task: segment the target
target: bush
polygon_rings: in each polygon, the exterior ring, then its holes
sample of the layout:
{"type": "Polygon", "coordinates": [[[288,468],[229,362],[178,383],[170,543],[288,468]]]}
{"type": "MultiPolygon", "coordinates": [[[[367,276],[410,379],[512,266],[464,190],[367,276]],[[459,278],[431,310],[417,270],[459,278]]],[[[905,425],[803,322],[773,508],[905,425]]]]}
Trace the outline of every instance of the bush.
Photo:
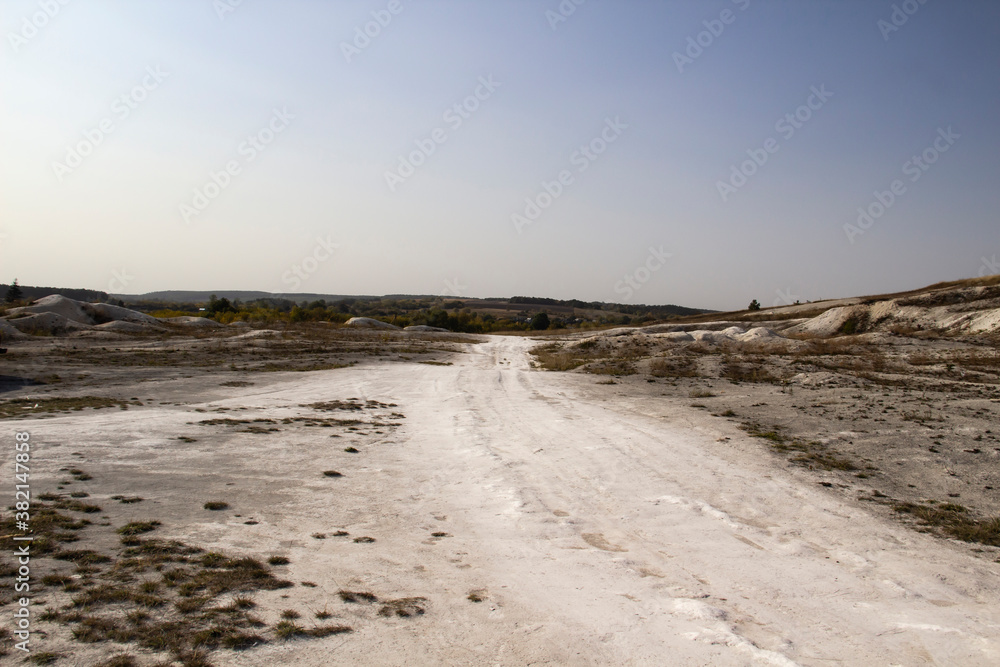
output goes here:
{"type": "Polygon", "coordinates": [[[530,325],[532,330],[544,330],[549,328],[550,324],[549,316],[545,312],[541,312],[532,317],[530,325]]]}
{"type": "Polygon", "coordinates": [[[229,312],[235,312],[237,310],[229,300],[224,297],[220,299],[215,296],[217,295],[212,294],[206,308],[207,316],[212,316],[229,312]]]}

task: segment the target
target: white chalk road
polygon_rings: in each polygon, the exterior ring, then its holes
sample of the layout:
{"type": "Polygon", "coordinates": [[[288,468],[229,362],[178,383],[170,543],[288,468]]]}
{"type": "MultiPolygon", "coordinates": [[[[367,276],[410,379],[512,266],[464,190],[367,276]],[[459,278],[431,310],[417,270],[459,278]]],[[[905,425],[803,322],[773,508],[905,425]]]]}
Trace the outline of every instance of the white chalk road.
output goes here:
{"type": "MultiPolygon", "coordinates": [[[[385,454],[397,457],[395,483],[404,486],[408,513],[448,516],[451,548],[461,554],[462,575],[490,592],[491,615],[468,616],[459,608],[434,625],[436,648],[425,659],[486,664],[800,665],[1000,665],[1000,566],[948,543],[876,517],[817,485],[815,480],[779,470],[758,440],[718,442],[721,420],[664,399],[629,400],[593,377],[532,370],[527,352],[536,342],[518,337],[492,337],[448,366],[388,365],[356,374],[347,382],[370,398],[398,401],[408,416],[397,445],[385,454]]],[[[446,563],[434,575],[445,588],[460,586],[446,563]]]]}
{"type": "Polygon", "coordinates": [[[291,557],[283,576],[317,585],[259,594],[260,610],[328,608],[355,633],[321,640],[274,642],[246,651],[212,654],[219,665],[776,665],[983,665],[1000,665],[1000,565],[954,544],[907,528],[819,485],[811,473],[779,466],[762,441],[743,435],[732,423],[663,396],[629,397],[621,386],[597,384],[599,377],[531,369],[528,338],[494,336],[453,356],[453,365],[389,362],[310,373],[255,374],[253,387],[228,388],[184,378],[139,390],[182,399],[125,411],[93,411],[30,421],[34,440],[64,444],[38,448],[34,466],[55,471],[73,458],[111,493],[139,494],[149,500],[131,511],[164,522],[159,533],[213,549],[291,557]],[[358,439],[359,454],[344,453],[351,431],[291,426],[263,435],[196,423],[220,408],[245,418],[290,416],[312,402],[352,398],[398,404],[400,425],[358,439]],[[341,588],[372,591],[381,598],[425,596],[425,615],[384,620],[370,608],[342,604],[335,593],[341,588]],[[226,498],[234,515],[201,510],[205,498],[226,498]],[[310,538],[340,528],[375,542],[310,538]],[[343,478],[323,477],[326,468],[339,469],[343,478]]]}

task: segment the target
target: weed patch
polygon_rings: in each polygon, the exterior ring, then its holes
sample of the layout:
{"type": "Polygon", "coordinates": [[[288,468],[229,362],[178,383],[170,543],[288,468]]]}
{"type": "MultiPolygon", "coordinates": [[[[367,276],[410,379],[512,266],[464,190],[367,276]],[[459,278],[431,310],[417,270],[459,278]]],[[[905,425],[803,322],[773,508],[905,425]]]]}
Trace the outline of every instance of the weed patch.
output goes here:
{"type": "Polygon", "coordinates": [[[957,504],[945,503],[931,505],[905,502],[893,505],[893,509],[897,512],[911,517],[920,525],[945,535],[962,541],[1000,547],[1000,517],[985,519],[978,519],[972,516],[965,507],[957,504]]]}
{"type": "Polygon", "coordinates": [[[404,618],[422,615],[425,613],[425,609],[426,599],[421,597],[406,597],[384,602],[378,613],[382,617],[391,617],[395,616],[404,618]]]}
{"type": "Polygon", "coordinates": [[[0,419],[32,417],[44,417],[56,414],[80,411],[86,408],[97,409],[104,409],[116,407],[126,409],[129,405],[138,403],[118,399],[90,396],[70,398],[28,399],[13,399],[0,402],[0,419]]]}

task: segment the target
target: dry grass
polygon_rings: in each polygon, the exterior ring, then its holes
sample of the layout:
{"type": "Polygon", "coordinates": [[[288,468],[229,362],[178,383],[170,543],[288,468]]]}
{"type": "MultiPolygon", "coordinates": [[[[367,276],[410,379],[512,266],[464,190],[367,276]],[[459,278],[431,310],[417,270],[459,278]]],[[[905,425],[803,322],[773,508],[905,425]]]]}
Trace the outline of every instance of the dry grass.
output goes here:
{"type": "Polygon", "coordinates": [[[128,536],[133,536],[153,531],[158,527],[162,525],[159,521],[143,521],[141,522],[131,522],[120,528],[116,531],[119,535],[128,536]]]}
{"type": "Polygon", "coordinates": [[[369,604],[377,602],[378,600],[377,596],[370,592],[358,591],[341,590],[337,593],[341,600],[347,603],[362,603],[369,604]]]}
{"type": "MultiPolygon", "coordinates": [[[[273,590],[290,587],[292,583],[275,578],[264,564],[252,558],[209,553],[182,543],[148,540],[123,550],[112,568],[84,582],[82,591],[74,597],[69,605],[53,613],[49,619],[71,625],[74,639],[86,643],[111,641],[136,645],[157,652],[169,652],[184,664],[195,658],[207,664],[207,655],[201,652],[223,648],[243,650],[269,641],[256,630],[264,625],[248,613],[255,603],[245,593],[260,590],[273,590]],[[239,592],[226,607],[214,604],[220,596],[239,592]],[[142,609],[157,609],[154,617],[142,609]]],[[[143,534],[159,522],[134,522],[123,527],[126,535],[143,534]]],[[[104,563],[113,560],[101,554],[104,563]]]]}
{"type": "Polygon", "coordinates": [[[139,667],[139,664],[132,655],[126,654],[121,654],[112,657],[95,665],[95,667],[139,667]]]}
{"type": "Polygon", "coordinates": [[[573,350],[568,350],[562,343],[549,343],[532,349],[531,353],[535,358],[540,367],[546,370],[557,371],[567,371],[577,368],[587,362],[587,358],[583,357],[573,350]]]}
{"type": "Polygon", "coordinates": [[[584,370],[589,373],[601,375],[607,375],[624,376],[636,374],[637,370],[633,363],[624,359],[608,359],[589,364],[584,370]]]}
{"type": "Polygon", "coordinates": [[[567,371],[586,365],[585,371],[598,374],[628,375],[636,373],[634,363],[651,355],[652,351],[648,349],[650,344],[639,342],[631,339],[610,341],[589,338],[575,343],[563,343],[555,342],[539,346],[530,351],[540,367],[546,370],[567,371]]]}
{"type": "Polygon", "coordinates": [[[794,339],[807,340],[807,346],[795,351],[792,356],[800,358],[820,356],[853,355],[858,344],[855,340],[848,338],[823,339],[819,340],[809,338],[801,336],[790,336],[794,339]]]}
{"type": "MultiPolygon", "coordinates": [[[[34,557],[39,557],[62,552],[61,543],[74,542],[79,539],[78,532],[90,525],[90,521],[83,519],[77,519],[59,512],[53,507],[44,503],[36,501],[32,506],[31,526],[34,537],[31,550],[34,557]]],[[[13,552],[15,543],[8,538],[21,533],[17,528],[14,516],[12,514],[0,521],[0,529],[6,537],[5,541],[9,547],[9,552],[13,552]]]]}
{"type": "Polygon", "coordinates": [[[850,471],[858,470],[858,466],[851,461],[832,450],[828,446],[818,442],[809,442],[789,438],[783,435],[779,427],[768,429],[755,422],[741,424],[741,428],[753,437],[769,440],[774,451],[791,455],[790,462],[805,466],[811,469],[850,471]]]}
{"type": "Polygon", "coordinates": [[[697,358],[685,355],[681,356],[658,357],[651,360],[649,366],[649,371],[652,376],[664,378],[679,378],[683,377],[688,378],[699,377],[697,366],[697,358]]]}
{"type": "MultiPolygon", "coordinates": [[[[35,533],[33,553],[40,568],[50,558],[74,562],[85,575],[82,579],[53,572],[40,577],[43,584],[74,595],[63,607],[49,607],[39,620],[69,626],[73,640],[83,643],[111,642],[133,645],[156,653],[168,652],[182,665],[209,665],[209,652],[222,649],[245,650],[278,639],[326,637],[353,631],[347,625],[328,625],[304,628],[292,622],[300,613],[286,609],[283,621],[270,632],[248,612],[256,605],[248,593],[292,587],[293,583],[276,578],[264,564],[254,558],[229,556],[216,552],[210,552],[175,541],[138,538],[158,528],[159,521],[133,521],[114,531],[128,542],[115,557],[89,549],[67,550],[60,548],[60,541],[78,539],[77,533],[90,525],[86,520],[76,520],[39,501],[34,506],[33,525],[35,533]],[[226,605],[217,604],[221,596],[232,596],[226,605]]],[[[406,598],[387,602],[396,617],[423,614],[422,598],[406,598]]],[[[131,654],[120,654],[99,663],[111,667],[126,667],[137,663],[131,654]]],[[[34,654],[36,664],[44,664],[65,657],[43,652],[34,654]]],[[[0,656],[9,650],[9,633],[0,634],[0,656]]],[[[358,598],[373,604],[378,599],[371,593],[355,593],[358,598]]],[[[13,533],[12,518],[5,518],[0,529],[13,533]]],[[[283,564],[287,559],[273,556],[272,563],[283,564]]]]}
{"type": "Polygon", "coordinates": [[[723,357],[723,365],[722,376],[734,383],[746,382],[757,383],[776,383],[781,379],[768,368],[766,358],[757,356],[745,356],[740,359],[728,354],[723,357]]]}
{"type": "Polygon", "coordinates": [[[426,599],[421,597],[405,597],[384,602],[378,613],[380,616],[387,617],[394,617],[393,616],[406,618],[425,614],[425,607],[426,599]]]}
{"type": "Polygon", "coordinates": [[[138,403],[125,400],[104,397],[88,396],[65,398],[33,399],[29,398],[15,399],[0,402],[0,419],[34,417],[44,417],[56,414],[82,410],[86,408],[97,409],[103,409],[117,407],[125,409],[138,403]]]}
{"type": "Polygon", "coordinates": [[[919,504],[906,502],[896,504],[892,507],[896,512],[910,516],[921,525],[958,540],[1000,547],[1000,517],[985,519],[978,519],[971,516],[966,508],[960,505],[948,503],[938,504],[919,504]]]}

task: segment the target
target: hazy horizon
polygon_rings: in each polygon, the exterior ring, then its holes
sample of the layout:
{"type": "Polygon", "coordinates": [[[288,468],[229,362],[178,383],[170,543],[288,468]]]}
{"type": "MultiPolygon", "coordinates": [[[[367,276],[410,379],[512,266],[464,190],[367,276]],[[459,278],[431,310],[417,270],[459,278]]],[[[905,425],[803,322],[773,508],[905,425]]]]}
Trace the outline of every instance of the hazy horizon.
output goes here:
{"type": "Polygon", "coordinates": [[[529,296],[733,310],[756,298],[764,305],[891,292],[1000,271],[997,183],[1000,7],[987,2],[766,2],[755,0],[699,2],[512,0],[502,3],[388,0],[345,2],[237,0],[108,1],[12,0],[4,5],[0,73],[6,83],[0,107],[0,282],[87,288],[125,294],[219,289],[340,294],[435,294],[472,297],[529,296]]]}

